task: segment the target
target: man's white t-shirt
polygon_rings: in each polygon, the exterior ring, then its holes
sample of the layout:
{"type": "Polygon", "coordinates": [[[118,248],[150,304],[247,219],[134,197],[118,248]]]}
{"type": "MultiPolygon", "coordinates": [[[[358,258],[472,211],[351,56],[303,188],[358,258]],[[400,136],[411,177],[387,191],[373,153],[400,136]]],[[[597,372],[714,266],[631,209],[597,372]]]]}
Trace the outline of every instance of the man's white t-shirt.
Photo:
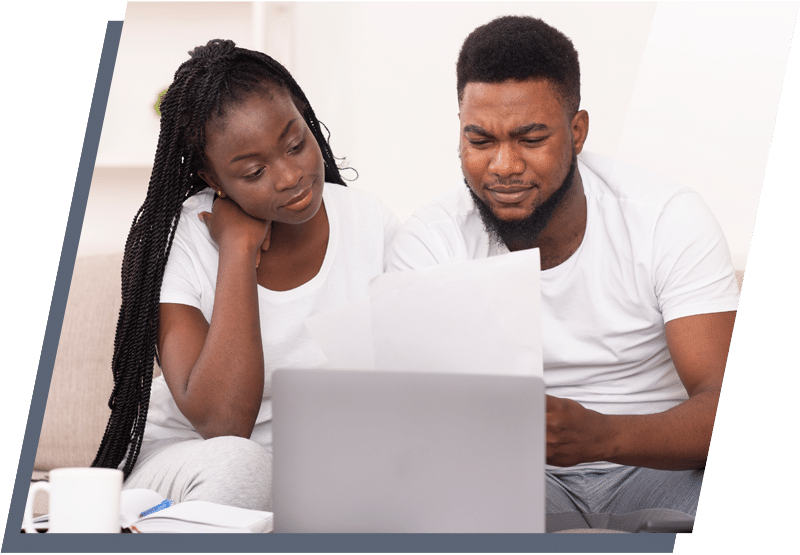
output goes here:
{"type": "MultiPolygon", "coordinates": [[[[385,254],[400,223],[393,213],[374,196],[352,188],[326,183],[323,190],[323,200],[329,222],[330,233],[324,261],[317,275],[306,283],[292,290],[279,292],[258,286],[259,312],[265,363],[265,389],[261,407],[251,439],[271,450],[271,375],[277,368],[309,368],[326,366],[327,358],[310,336],[303,323],[308,316],[345,305],[366,295],[370,280],[384,271],[385,254]]],[[[197,216],[202,211],[212,212],[213,190],[207,189],[185,200],[163,279],[160,302],[184,304],[200,309],[207,321],[211,321],[219,259],[218,248],[211,238],[206,225],[197,216]]],[[[174,438],[201,438],[179,410],[162,375],[153,380],[144,441],[174,438]]]]}
{"type": "MultiPolygon", "coordinates": [[[[585,235],[579,249],[561,265],[541,272],[543,362],[546,391],[549,395],[573,399],[585,407],[606,414],[649,414],[666,410],[689,398],[672,363],[665,339],[665,322],[685,316],[737,310],[738,288],[727,244],[717,221],[698,194],[653,174],[589,153],[581,155],[578,166],[586,196],[587,218],[585,235]]],[[[508,253],[507,248],[491,242],[465,185],[461,184],[413,215],[396,235],[389,254],[388,271],[415,269],[453,261],[463,261],[508,253]]]]}

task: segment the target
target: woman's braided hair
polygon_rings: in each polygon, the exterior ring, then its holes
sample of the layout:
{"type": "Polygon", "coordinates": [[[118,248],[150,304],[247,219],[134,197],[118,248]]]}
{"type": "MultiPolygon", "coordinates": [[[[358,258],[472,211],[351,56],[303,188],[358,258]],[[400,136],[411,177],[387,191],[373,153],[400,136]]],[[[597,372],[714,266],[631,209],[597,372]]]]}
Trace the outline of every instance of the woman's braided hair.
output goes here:
{"type": "Polygon", "coordinates": [[[181,64],[160,104],[161,117],[159,138],[153,168],[145,201],[134,218],[126,243],[122,267],[122,302],[117,325],[112,364],[114,386],[109,402],[111,413],[100,447],[92,466],[118,468],[124,459],[124,477],[129,475],[138,457],[147,417],[156,351],[160,291],[165,268],[184,201],[208,186],[197,173],[204,168],[205,126],[211,118],[222,116],[225,108],[242,100],[253,92],[276,86],[287,91],[319,144],[325,166],[325,181],[344,185],[326,137],[303,91],[282,65],[265,54],[236,47],[233,41],[213,40],[190,51],[190,59],[181,64]]]}

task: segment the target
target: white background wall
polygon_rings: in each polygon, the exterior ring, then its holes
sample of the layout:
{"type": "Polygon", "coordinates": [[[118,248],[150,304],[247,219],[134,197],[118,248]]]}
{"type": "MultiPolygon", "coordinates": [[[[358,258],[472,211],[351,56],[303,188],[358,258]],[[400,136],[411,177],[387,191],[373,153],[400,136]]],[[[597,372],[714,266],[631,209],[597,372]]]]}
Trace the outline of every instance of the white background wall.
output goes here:
{"type": "Polygon", "coordinates": [[[360,173],[352,186],[374,191],[403,219],[462,179],[457,154],[458,139],[455,62],[462,41],[472,29],[503,13],[539,16],[572,38],[582,63],[582,107],[590,113],[590,134],[585,148],[664,174],[700,191],[726,232],[736,268],[745,267],[790,42],[795,8],[791,3],[722,2],[612,3],[599,2],[281,3],[134,3],[128,4],[81,245],[80,254],[120,249],[137,205],[144,194],[159,132],[153,104],[191,48],[212,38],[231,38],[243,47],[263,49],[287,65],[307,94],[321,120],[331,129],[334,152],[360,173]]]}

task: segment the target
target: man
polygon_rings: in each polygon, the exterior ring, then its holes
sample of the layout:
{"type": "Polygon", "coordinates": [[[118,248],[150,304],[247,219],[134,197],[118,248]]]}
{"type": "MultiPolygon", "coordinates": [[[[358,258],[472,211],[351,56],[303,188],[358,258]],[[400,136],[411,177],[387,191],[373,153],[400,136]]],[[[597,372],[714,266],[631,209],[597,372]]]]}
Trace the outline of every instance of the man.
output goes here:
{"type": "Polygon", "coordinates": [[[530,248],[540,249],[544,377],[547,388],[547,532],[589,526],[633,531],[649,520],[690,520],[695,514],[738,302],[738,290],[728,248],[717,222],[696,193],[648,173],[582,151],[590,126],[587,112],[580,109],[580,74],[577,54],[569,38],[540,20],[527,17],[502,17],[474,30],[464,42],[457,63],[461,161],[465,182],[412,216],[397,235],[390,254],[389,270],[415,269],[454,260],[475,259],[530,248]]]}

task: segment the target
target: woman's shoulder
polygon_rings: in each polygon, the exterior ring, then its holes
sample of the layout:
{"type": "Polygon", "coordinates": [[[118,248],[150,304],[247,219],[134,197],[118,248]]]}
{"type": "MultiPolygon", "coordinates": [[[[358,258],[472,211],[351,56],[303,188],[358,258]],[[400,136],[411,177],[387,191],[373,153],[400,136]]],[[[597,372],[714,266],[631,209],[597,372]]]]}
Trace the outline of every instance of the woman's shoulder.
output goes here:
{"type": "Polygon", "coordinates": [[[343,209],[361,210],[367,213],[381,214],[392,211],[373,193],[366,190],[326,182],[323,197],[334,203],[343,209]]]}
{"type": "Polygon", "coordinates": [[[210,236],[206,224],[200,220],[198,215],[202,212],[211,212],[213,203],[214,193],[212,189],[206,188],[195,194],[184,201],[181,211],[175,237],[180,242],[182,241],[188,244],[194,244],[198,241],[205,246],[210,240],[210,236]]]}
{"type": "Polygon", "coordinates": [[[364,223],[372,221],[384,227],[397,219],[392,210],[388,207],[374,194],[365,190],[326,182],[323,196],[326,200],[326,205],[333,204],[343,220],[358,221],[364,223]]]}
{"type": "Polygon", "coordinates": [[[203,211],[211,211],[212,203],[213,205],[214,192],[211,188],[205,188],[184,201],[182,209],[182,215],[192,214],[196,216],[198,214],[203,211]]]}
{"type": "Polygon", "coordinates": [[[336,202],[345,204],[372,203],[380,202],[377,196],[367,191],[349,186],[345,186],[335,183],[326,182],[323,195],[326,195],[336,202]]]}

